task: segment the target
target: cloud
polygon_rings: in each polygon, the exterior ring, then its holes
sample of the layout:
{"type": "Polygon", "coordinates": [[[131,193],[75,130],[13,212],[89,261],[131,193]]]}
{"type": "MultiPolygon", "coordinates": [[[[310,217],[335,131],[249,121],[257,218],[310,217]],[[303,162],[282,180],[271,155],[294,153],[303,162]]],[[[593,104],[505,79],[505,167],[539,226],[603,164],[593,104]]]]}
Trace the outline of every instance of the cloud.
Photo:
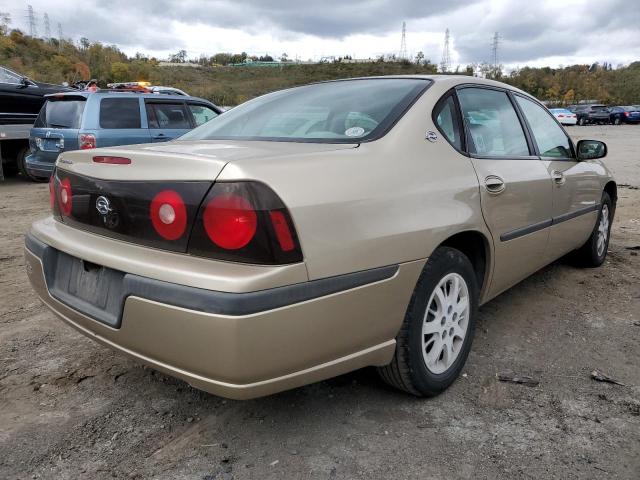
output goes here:
{"type": "MultiPolygon", "coordinates": [[[[640,50],[640,37],[637,32],[640,21],[640,0],[598,0],[596,10],[591,0],[545,0],[524,2],[520,0],[330,0],[300,2],[288,0],[111,0],[107,2],[88,0],[73,6],[62,0],[29,0],[38,15],[48,12],[54,27],[57,21],[62,23],[65,35],[77,39],[81,37],[117,45],[128,53],[139,51],[161,57],[184,48],[191,57],[223,51],[298,55],[302,59],[349,54],[361,57],[373,57],[386,53],[397,53],[400,45],[400,29],[403,21],[407,21],[407,47],[412,52],[423,51],[434,63],[440,60],[445,27],[450,29],[453,61],[462,64],[489,61],[491,57],[491,38],[494,32],[500,32],[499,60],[506,65],[545,64],[604,61],[625,63],[636,59],[640,50]]],[[[25,19],[26,3],[12,2],[8,9],[14,18],[14,25],[26,31],[25,19]]]]}

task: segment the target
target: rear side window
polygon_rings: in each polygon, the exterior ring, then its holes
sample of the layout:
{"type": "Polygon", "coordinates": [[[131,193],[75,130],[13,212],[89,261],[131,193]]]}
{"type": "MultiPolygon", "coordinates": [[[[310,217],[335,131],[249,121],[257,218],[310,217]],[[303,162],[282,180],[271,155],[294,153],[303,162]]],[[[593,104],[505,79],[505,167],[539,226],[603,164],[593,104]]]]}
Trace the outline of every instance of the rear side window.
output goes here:
{"type": "Polygon", "coordinates": [[[180,103],[147,103],[146,108],[149,124],[149,128],[172,129],[190,129],[191,127],[184,104],[180,103]]]}
{"type": "Polygon", "coordinates": [[[456,149],[461,150],[462,148],[461,132],[456,113],[456,107],[453,95],[450,95],[443,100],[439,102],[434,111],[434,120],[437,126],[440,131],[456,149]]]}
{"type": "Polygon", "coordinates": [[[78,129],[80,126],[84,109],[86,103],[84,99],[54,100],[48,99],[42,108],[34,124],[34,128],[48,128],[71,129],[78,129]]]}
{"type": "Polygon", "coordinates": [[[465,124],[468,130],[468,148],[470,153],[486,156],[503,157],[530,156],[525,135],[522,126],[510,100],[505,92],[481,88],[464,88],[457,91],[465,124]]]}
{"type": "Polygon", "coordinates": [[[110,129],[132,129],[141,128],[141,122],[139,98],[102,98],[100,105],[100,113],[99,120],[101,128],[110,129]]]}
{"type": "Polygon", "coordinates": [[[570,142],[567,136],[562,129],[552,117],[544,108],[532,101],[517,95],[516,99],[528,122],[539,150],[539,154],[543,157],[568,158],[572,158],[572,150],[570,142]]]}
{"type": "Polygon", "coordinates": [[[188,106],[193,116],[196,126],[200,126],[219,115],[219,114],[207,106],[194,104],[189,104],[188,106]]]}

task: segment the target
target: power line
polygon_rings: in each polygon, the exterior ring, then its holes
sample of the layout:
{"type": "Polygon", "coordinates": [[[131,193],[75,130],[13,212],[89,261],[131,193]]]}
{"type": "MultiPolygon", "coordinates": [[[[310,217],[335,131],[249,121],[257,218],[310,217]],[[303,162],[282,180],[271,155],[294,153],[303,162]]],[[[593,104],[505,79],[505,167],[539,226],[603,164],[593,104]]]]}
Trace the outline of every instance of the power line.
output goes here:
{"type": "Polygon", "coordinates": [[[445,73],[450,71],[451,64],[450,55],[450,32],[448,28],[445,31],[445,38],[442,56],[440,67],[441,73],[445,73]]]}
{"type": "Polygon", "coordinates": [[[402,26],[401,44],[400,48],[399,57],[400,60],[406,60],[407,58],[406,34],[406,22],[403,21],[402,26]]]}

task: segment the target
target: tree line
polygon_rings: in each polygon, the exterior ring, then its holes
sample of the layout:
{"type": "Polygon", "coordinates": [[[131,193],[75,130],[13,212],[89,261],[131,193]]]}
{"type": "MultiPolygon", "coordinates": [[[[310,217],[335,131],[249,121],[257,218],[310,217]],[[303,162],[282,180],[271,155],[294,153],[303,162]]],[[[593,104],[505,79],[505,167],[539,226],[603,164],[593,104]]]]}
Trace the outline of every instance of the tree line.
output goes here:
{"type": "MultiPolygon", "coordinates": [[[[70,82],[95,78],[103,86],[109,82],[150,80],[153,84],[174,86],[223,105],[233,105],[273,90],[317,81],[358,76],[397,74],[435,74],[438,68],[420,52],[413,60],[395,58],[393,55],[356,63],[347,55],[317,64],[296,64],[284,53],[276,60],[270,56],[252,56],[245,53],[219,53],[190,60],[183,49],[168,59],[174,63],[199,64],[199,68],[161,66],[158,59],[141,54],[127,56],[116,45],[107,45],[82,38],[77,44],[69,40],[31,38],[19,30],[10,30],[0,22],[0,64],[36,80],[55,83],[70,82]],[[229,65],[246,63],[251,61],[278,62],[281,68],[234,67],[229,65]]],[[[554,106],[589,101],[623,105],[640,104],[640,60],[614,69],[610,64],[574,65],[556,68],[546,67],[522,67],[506,73],[503,68],[484,64],[469,65],[449,73],[481,76],[502,81],[519,88],[554,106]]]]}

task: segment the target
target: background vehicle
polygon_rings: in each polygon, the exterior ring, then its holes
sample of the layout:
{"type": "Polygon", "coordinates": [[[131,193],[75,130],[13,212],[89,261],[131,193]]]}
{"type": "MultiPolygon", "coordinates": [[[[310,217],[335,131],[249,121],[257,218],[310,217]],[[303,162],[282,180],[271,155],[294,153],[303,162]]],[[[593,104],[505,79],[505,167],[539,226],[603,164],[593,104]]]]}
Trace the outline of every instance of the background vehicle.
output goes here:
{"type": "Polygon", "coordinates": [[[616,106],[609,109],[610,113],[610,123],[617,125],[623,123],[640,123],[640,109],[633,106],[616,106]]]}
{"type": "Polygon", "coordinates": [[[606,105],[598,104],[594,104],[592,105],[580,105],[568,108],[577,116],[577,125],[598,124],[608,124],[610,121],[609,111],[606,105]]]}
{"type": "Polygon", "coordinates": [[[172,87],[160,86],[152,86],[154,87],[150,87],[152,92],[152,93],[159,94],[167,94],[176,95],[189,96],[188,93],[187,93],[180,89],[172,87]]]}
{"type": "Polygon", "coordinates": [[[24,158],[28,151],[28,138],[30,129],[45,101],[44,95],[64,91],[72,91],[66,87],[34,81],[5,67],[0,67],[0,180],[4,171],[8,172],[15,171],[19,166],[24,164],[24,158]]]}
{"type": "Polygon", "coordinates": [[[209,101],[193,97],[122,92],[104,90],[96,93],[78,92],[53,95],[48,97],[30,133],[31,152],[25,159],[25,171],[32,180],[45,180],[49,178],[56,159],[61,152],[72,150],[166,141],[174,139],[217,116],[222,111],[209,101]]]}
{"type": "Polygon", "coordinates": [[[549,110],[559,122],[564,125],[576,125],[577,121],[577,115],[569,110],[562,108],[553,108],[549,110]]]}
{"type": "Polygon", "coordinates": [[[265,395],[370,365],[379,367],[383,380],[414,395],[435,395],[449,386],[461,372],[471,347],[478,307],[559,257],[572,253],[575,263],[594,268],[604,263],[616,201],[616,185],[601,159],[606,153],[606,144],[591,139],[574,143],[545,107],[528,94],[502,83],[464,76],[409,76],[340,80],[287,89],[250,100],[172,143],[68,152],[60,155],[51,185],[53,216],[35,223],[26,238],[27,271],[39,297],[64,320],[94,338],[210,392],[239,399],[265,395]]]}

